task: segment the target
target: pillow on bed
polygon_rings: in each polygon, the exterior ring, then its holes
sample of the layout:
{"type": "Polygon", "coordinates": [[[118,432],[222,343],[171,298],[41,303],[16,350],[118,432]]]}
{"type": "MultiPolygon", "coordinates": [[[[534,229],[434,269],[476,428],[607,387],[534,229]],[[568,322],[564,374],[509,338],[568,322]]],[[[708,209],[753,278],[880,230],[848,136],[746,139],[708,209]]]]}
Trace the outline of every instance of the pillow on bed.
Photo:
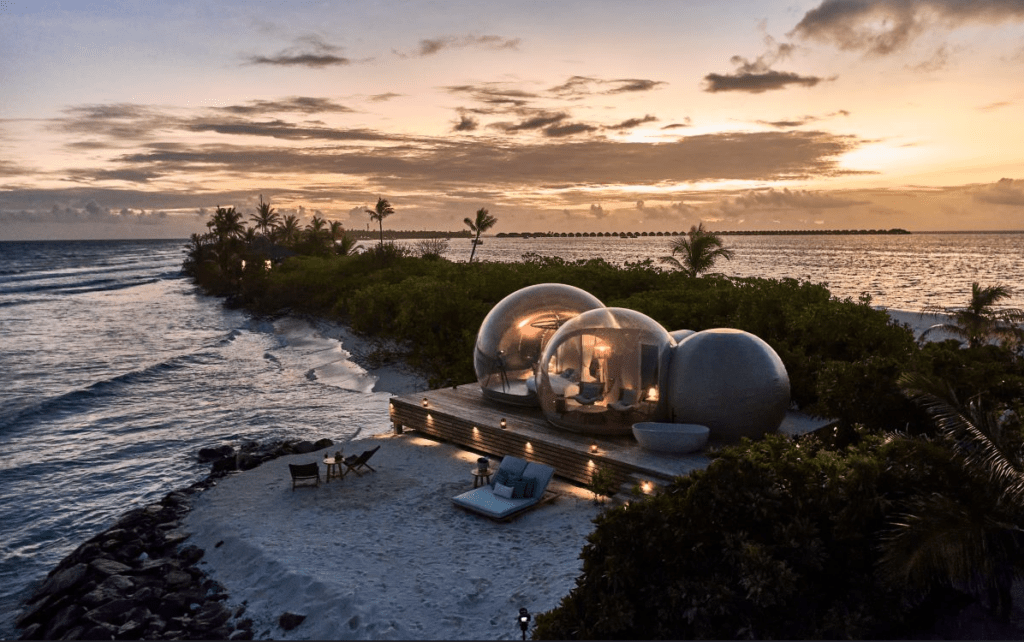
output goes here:
{"type": "Polygon", "coordinates": [[[527,483],[525,479],[520,478],[512,482],[513,493],[512,494],[512,498],[517,499],[521,499],[525,497],[524,491],[525,491],[527,483]]]}
{"type": "Polygon", "coordinates": [[[537,482],[536,478],[532,477],[528,477],[523,479],[524,485],[524,489],[522,495],[523,498],[531,498],[535,496],[537,482]]]}
{"type": "Polygon", "coordinates": [[[511,482],[514,476],[507,470],[502,470],[500,469],[495,473],[492,484],[492,488],[498,484],[506,485],[507,486],[511,486],[511,482]]]}
{"type": "Polygon", "coordinates": [[[502,497],[511,499],[513,495],[513,488],[509,486],[502,484],[496,483],[494,487],[494,495],[502,497]]]}

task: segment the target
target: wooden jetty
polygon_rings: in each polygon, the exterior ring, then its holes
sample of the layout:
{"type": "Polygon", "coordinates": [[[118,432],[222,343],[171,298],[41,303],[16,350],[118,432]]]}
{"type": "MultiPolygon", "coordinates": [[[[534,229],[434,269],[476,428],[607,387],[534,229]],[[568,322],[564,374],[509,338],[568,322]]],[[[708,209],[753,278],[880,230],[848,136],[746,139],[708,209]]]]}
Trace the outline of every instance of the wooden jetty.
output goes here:
{"type": "MultiPolygon", "coordinates": [[[[476,382],[454,387],[392,397],[390,401],[390,418],[397,434],[410,429],[439,440],[455,443],[471,451],[496,457],[511,455],[553,466],[558,476],[581,485],[588,485],[595,470],[607,471],[619,485],[638,486],[646,493],[669,482],[675,477],[706,468],[711,460],[702,453],[686,455],[662,455],[643,450],[631,436],[617,437],[591,436],[564,431],[550,425],[539,408],[504,405],[486,399],[476,382]]],[[[791,411],[780,427],[780,432],[797,435],[832,426],[834,422],[814,419],[791,411]]],[[[710,448],[720,445],[712,442],[710,448]]]]}

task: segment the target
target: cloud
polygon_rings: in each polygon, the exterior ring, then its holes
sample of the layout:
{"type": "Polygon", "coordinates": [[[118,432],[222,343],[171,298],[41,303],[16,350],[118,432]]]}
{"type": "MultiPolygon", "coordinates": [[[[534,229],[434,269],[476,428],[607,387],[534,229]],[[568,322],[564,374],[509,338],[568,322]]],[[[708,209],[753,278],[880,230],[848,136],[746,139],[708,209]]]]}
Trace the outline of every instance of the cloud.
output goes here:
{"type": "Polygon", "coordinates": [[[786,119],[781,119],[772,121],[766,120],[758,120],[756,123],[782,129],[787,129],[802,126],[825,119],[837,116],[849,116],[850,112],[846,110],[838,110],[822,116],[805,115],[801,117],[786,119]]]}
{"type": "Polygon", "coordinates": [[[609,213],[605,211],[602,205],[598,204],[591,204],[590,207],[590,212],[591,216],[595,218],[600,219],[607,217],[609,213]]]}
{"type": "Polygon", "coordinates": [[[901,50],[929,29],[951,29],[970,24],[993,24],[1024,21],[1024,4],[1017,0],[824,0],[819,6],[807,12],[788,36],[832,44],[843,50],[863,51],[874,55],[887,55],[901,50]]]}
{"type": "Polygon", "coordinates": [[[375,102],[384,102],[404,95],[400,94],[391,92],[381,94],[373,95],[369,97],[369,100],[375,102]]]}
{"type": "Polygon", "coordinates": [[[253,55],[248,58],[248,64],[257,65],[290,66],[303,66],[313,68],[322,68],[332,66],[351,64],[351,60],[335,54],[342,48],[328,43],[318,36],[312,35],[297,39],[298,46],[286,49],[272,56],[253,55]]]}
{"type": "Polygon", "coordinates": [[[447,92],[456,95],[463,95],[483,104],[504,107],[522,107],[528,105],[531,100],[539,98],[537,94],[518,89],[504,87],[502,83],[483,83],[476,85],[460,85],[443,87],[447,92]]]}
{"type": "Polygon", "coordinates": [[[541,111],[534,115],[524,119],[516,123],[494,123],[488,126],[510,133],[522,131],[539,130],[561,122],[569,118],[569,114],[562,112],[553,113],[541,111]]]}
{"type": "Polygon", "coordinates": [[[982,202],[1001,205],[1024,206],[1024,180],[1018,179],[1003,178],[995,183],[977,190],[974,195],[975,199],[982,202]]]}
{"type": "Polygon", "coordinates": [[[776,63],[789,57],[795,48],[791,43],[776,43],[770,36],[765,38],[767,51],[753,60],[737,55],[732,56],[730,62],[737,68],[734,74],[709,73],[704,77],[705,91],[713,93],[725,91],[739,91],[751,93],[762,93],[766,91],[783,89],[790,85],[814,86],[825,79],[815,76],[803,76],[793,72],[778,71],[771,68],[776,63]]]}
{"type": "Polygon", "coordinates": [[[625,130],[632,129],[646,123],[657,122],[658,118],[652,115],[646,115],[642,118],[636,118],[628,119],[617,124],[604,127],[604,129],[611,130],[625,130]]]}
{"type": "Polygon", "coordinates": [[[186,124],[184,128],[194,132],[211,132],[228,135],[263,136],[289,140],[361,141],[372,141],[409,140],[403,137],[386,134],[374,130],[360,129],[338,129],[325,127],[300,126],[278,119],[263,121],[240,121],[233,119],[226,120],[203,118],[196,118],[186,124]]]}
{"type": "Polygon", "coordinates": [[[306,114],[329,113],[352,113],[352,109],[326,98],[312,97],[291,97],[273,101],[259,100],[253,100],[241,105],[233,105],[215,108],[216,110],[240,115],[246,115],[274,113],[299,113],[306,114]]]}
{"type": "Polygon", "coordinates": [[[478,48],[490,50],[517,50],[521,41],[519,38],[506,38],[494,35],[475,36],[469,35],[460,37],[450,36],[421,40],[415,54],[403,54],[396,51],[395,53],[403,58],[412,56],[423,57],[434,55],[446,50],[473,48],[478,48]]]}
{"type": "Polygon", "coordinates": [[[751,73],[739,72],[735,74],[720,74],[710,73],[705,76],[706,85],[704,90],[713,93],[725,91],[741,91],[751,93],[761,93],[771,90],[782,89],[789,85],[800,85],[810,87],[814,86],[824,79],[814,76],[801,76],[792,72],[767,71],[762,73],[751,73]]]}
{"type": "Polygon", "coordinates": [[[661,128],[663,130],[668,130],[680,128],[691,127],[691,119],[687,116],[682,123],[673,123],[666,125],[661,128]]]}
{"type": "Polygon", "coordinates": [[[622,79],[618,80],[607,81],[615,86],[605,92],[609,94],[650,91],[661,85],[668,84],[663,81],[656,81],[644,79],[622,79]]]}
{"type": "Polygon", "coordinates": [[[475,131],[479,126],[479,121],[472,117],[465,114],[460,116],[460,120],[453,126],[453,131],[475,131]]]}
{"type": "MultiPolygon", "coordinates": [[[[51,128],[78,135],[87,135],[102,136],[122,140],[143,140],[151,138],[158,130],[166,129],[174,126],[176,122],[175,118],[147,106],[124,103],[88,104],[69,107],[62,110],[66,116],[51,121],[51,128]]],[[[98,148],[103,144],[89,141],[76,141],[87,145],[91,144],[98,148]]]]}
{"type": "Polygon", "coordinates": [[[568,123],[563,125],[553,125],[544,129],[545,136],[557,138],[570,136],[597,131],[597,127],[583,123],[568,123]]]}
{"type": "Polygon", "coordinates": [[[597,93],[602,94],[614,94],[649,91],[667,83],[663,81],[658,81],[647,79],[624,79],[606,80],[589,76],[572,76],[563,83],[548,90],[551,94],[561,97],[577,98],[597,93]]]}
{"type": "Polygon", "coordinates": [[[1006,107],[1011,106],[1016,103],[1013,101],[998,101],[984,105],[977,108],[980,111],[992,111],[1006,107]]]}
{"type": "Polygon", "coordinates": [[[756,209],[760,210],[769,209],[825,209],[844,208],[863,204],[867,202],[832,195],[827,193],[802,190],[796,190],[767,188],[763,190],[751,190],[735,198],[731,203],[732,209],[756,209]]]}

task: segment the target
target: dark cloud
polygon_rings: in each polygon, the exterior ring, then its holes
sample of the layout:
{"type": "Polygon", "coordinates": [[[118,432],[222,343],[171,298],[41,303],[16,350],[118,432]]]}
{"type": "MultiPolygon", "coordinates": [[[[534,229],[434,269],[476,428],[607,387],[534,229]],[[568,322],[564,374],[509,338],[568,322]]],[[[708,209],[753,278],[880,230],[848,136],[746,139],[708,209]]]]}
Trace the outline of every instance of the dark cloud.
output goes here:
{"type": "Polygon", "coordinates": [[[688,116],[682,123],[673,123],[666,125],[661,128],[663,130],[668,130],[680,128],[691,127],[691,120],[688,116]]]}
{"type": "Polygon", "coordinates": [[[488,105],[493,105],[507,107],[524,107],[531,101],[539,97],[537,94],[517,89],[504,87],[501,83],[482,83],[478,85],[468,85],[448,86],[443,88],[448,92],[455,95],[462,95],[467,96],[476,101],[488,105]]]}
{"type": "Polygon", "coordinates": [[[568,123],[563,125],[553,125],[544,129],[544,135],[548,137],[558,138],[571,136],[579,134],[597,131],[597,127],[583,123],[568,123]]]}
{"type": "Polygon", "coordinates": [[[993,184],[979,189],[974,193],[974,198],[979,201],[993,204],[1017,206],[1024,206],[1024,180],[1018,179],[1003,178],[993,184]]]}
{"type": "Polygon", "coordinates": [[[517,50],[521,40],[517,38],[509,38],[493,35],[475,36],[470,35],[461,37],[449,36],[430,39],[424,39],[420,41],[417,51],[413,54],[403,54],[396,52],[400,56],[407,57],[411,55],[421,57],[434,55],[446,50],[472,48],[479,48],[493,50],[517,50]]]}
{"type": "Polygon", "coordinates": [[[793,44],[776,42],[770,37],[765,37],[767,51],[753,60],[737,55],[732,56],[730,61],[736,68],[735,73],[731,74],[708,73],[705,77],[705,92],[738,91],[753,93],[760,93],[771,90],[783,89],[790,85],[814,86],[825,79],[814,76],[804,76],[791,72],[783,72],[772,69],[773,65],[789,57],[795,48],[793,44]]]}
{"type": "MultiPolygon", "coordinates": [[[[122,140],[142,140],[151,138],[157,131],[173,127],[178,120],[150,107],[124,103],[91,104],[68,107],[63,111],[67,116],[51,121],[52,128],[71,134],[99,136],[122,140]]],[[[85,146],[93,145],[98,148],[102,144],[95,141],[71,141],[81,143],[85,146]]]]}
{"type": "Polygon", "coordinates": [[[184,128],[194,132],[212,132],[229,135],[263,136],[291,140],[359,141],[389,141],[399,139],[403,140],[407,139],[386,134],[374,130],[360,129],[337,129],[326,127],[301,126],[278,119],[263,121],[245,121],[196,118],[186,124],[184,128]]]}
{"type": "Polygon", "coordinates": [[[607,82],[616,85],[608,90],[604,93],[613,94],[635,92],[651,91],[661,85],[668,84],[663,81],[656,81],[644,79],[621,79],[607,82]]]}
{"type": "Polygon", "coordinates": [[[271,56],[253,55],[248,58],[248,64],[259,65],[290,66],[301,66],[316,68],[352,64],[350,59],[337,55],[341,51],[340,47],[328,43],[318,36],[312,35],[297,39],[298,46],[286,49],[271,56]]]}
{"type": "MultiPolygon", "coordinates": [[[[687,137],[668,143],[655,144],[601,140],[545,142],[515,144],[471,137],[433,140],[431,144],[391,145],[385,154],[368,154],[363,146],[322,147],[317,150],[227,145],[152,145],[145,151],[120,157],[119,162],[124,168],[140,168],[170,175],[202,172],[205,177],[228,171],[233,176],[257,171],[262,175],[307,173],[355,176],[397,190],[472,188],[527,190],[550,186],[555,175],[563,186],[603,184],[648,184],[718,180],[783,180],[838,175],[837,157],[857,146],[857,139],[820,132],[775,132],[713,134],[687,137]]],[[[563,128],[581,127],[570,123],[563,128]]]]}
{"type": "Polygon", "coordinates": [[[625,130],[632,129],[643,124],[653,122],[657,122],[658,118],[652,115],[646,115],[642,118],[634,118],[626,120],[614,125],[606,126],[605,129],[612,130],[625,130]]]}
{"type": "Polygon", "coordinates": [[[1024,4],[1018,0],[824,0],[819,6],[807,12],[789,35],[795,37],[833,44],[841,49],[861,51],[879,55],[885,55],[901,50],[926,30],[936,28],[950,29],[969,24],[993,24],[1024,21],[1024,4]]]}
{"type": "Polygon", "coordinates": [[[402,96],[403,94],[388,92],[386,93],[369,96],[369,100],[375,102],[384,102],[402,96]]]}
{"type": "Polygon", "coordinates": [[[562,84],[551,88],[549,93],[562,97],[582,97],[596,93],[609,94],[649,91],[667,83],[663,81],[658,81],[647,79],[622,79],[608,80],[587,76],[572,76],[562,84]]]}
{"type": "Polygon", "coordinates": [[[785,129],[802,126],[817,119],[811,117],[805,117],[801,119],[787,120],[766,121],[762,120],[756,121],[760,124],[766,125],[782,129],[785,129]]]}
{"type": "Polygon", "coordinates": [[[824,79],[814,76],[801,76],[792,72],[768,71],[761,73],[753,73],[719,74],[711,73],[705,76],[706,85],[704,90],[708,92],[737,91],[752,93],[762,93],[766,91],[782,89],[790,85],[799,85],[811,87],[816,85],[824,79]]]}
{"type": "Polygon", "coordinates": [[[145,183],[152,179],[160,176],[159,172],[141,168],[127,168],[110,170],[102,169],[96,170],[72,169],[64,172],[72,182],[89,182],[111,180],[116,180],[137,183],[145,183]]]}
{"type": "Polygon", "coordinates": [[[563,112],[551,113],[542,111],[535,114],[516,123],[494,123],[488,126],[510,133],[543,129],[564,121],[569,118],[568,114],[563,112]]]}
{"type": "Polygon", "coordinates": [[[291,97],[273,101],[254,100],[242,105],[234,105],[215,108],[216,110],[240,115],[260,115],[270,113],[299,113],[306,114],[329,113],[348,113],[354,110],[326,98],[310,97],[291,97]]]}
{"type": "Polygon", "coordinates": [[[469,115],[463,114],[453,128],[453,131],[475,131],[479,126],[479,121],[469,115]]]}

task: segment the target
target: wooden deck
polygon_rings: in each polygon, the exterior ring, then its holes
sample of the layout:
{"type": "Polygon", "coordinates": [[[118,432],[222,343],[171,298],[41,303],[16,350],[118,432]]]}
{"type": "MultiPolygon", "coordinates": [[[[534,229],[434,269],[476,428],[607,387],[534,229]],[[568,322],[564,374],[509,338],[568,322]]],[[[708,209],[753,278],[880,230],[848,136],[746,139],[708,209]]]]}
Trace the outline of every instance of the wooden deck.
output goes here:
{"type": "MultiPolygon", "coordinates": [[[[508,454],[553,466],[558,476],[581,485],[588,485],[595,469],[609,471],[618,484],[638,484],[649,489],[667,483],[675,477],[706,468],[711,460],[703,454],[680,455],[661,455],[642,450],[632,437],[599,437],[577,434],[557,429],[548,423],[540,409],[499,404],[484,398],[476,382],[455,387],[392,397],[390,403],[390,417],[397,434],[408,428],[440,440],[455,443],[472,451],[498,458],[508,454]],[[507,426],[501,428],[502,418],[507,426]]],[[[788,413],[779,431],[789,434],[802,434],[832,425],[828,420],[817,420],[795,413],[788,413]]]]}

